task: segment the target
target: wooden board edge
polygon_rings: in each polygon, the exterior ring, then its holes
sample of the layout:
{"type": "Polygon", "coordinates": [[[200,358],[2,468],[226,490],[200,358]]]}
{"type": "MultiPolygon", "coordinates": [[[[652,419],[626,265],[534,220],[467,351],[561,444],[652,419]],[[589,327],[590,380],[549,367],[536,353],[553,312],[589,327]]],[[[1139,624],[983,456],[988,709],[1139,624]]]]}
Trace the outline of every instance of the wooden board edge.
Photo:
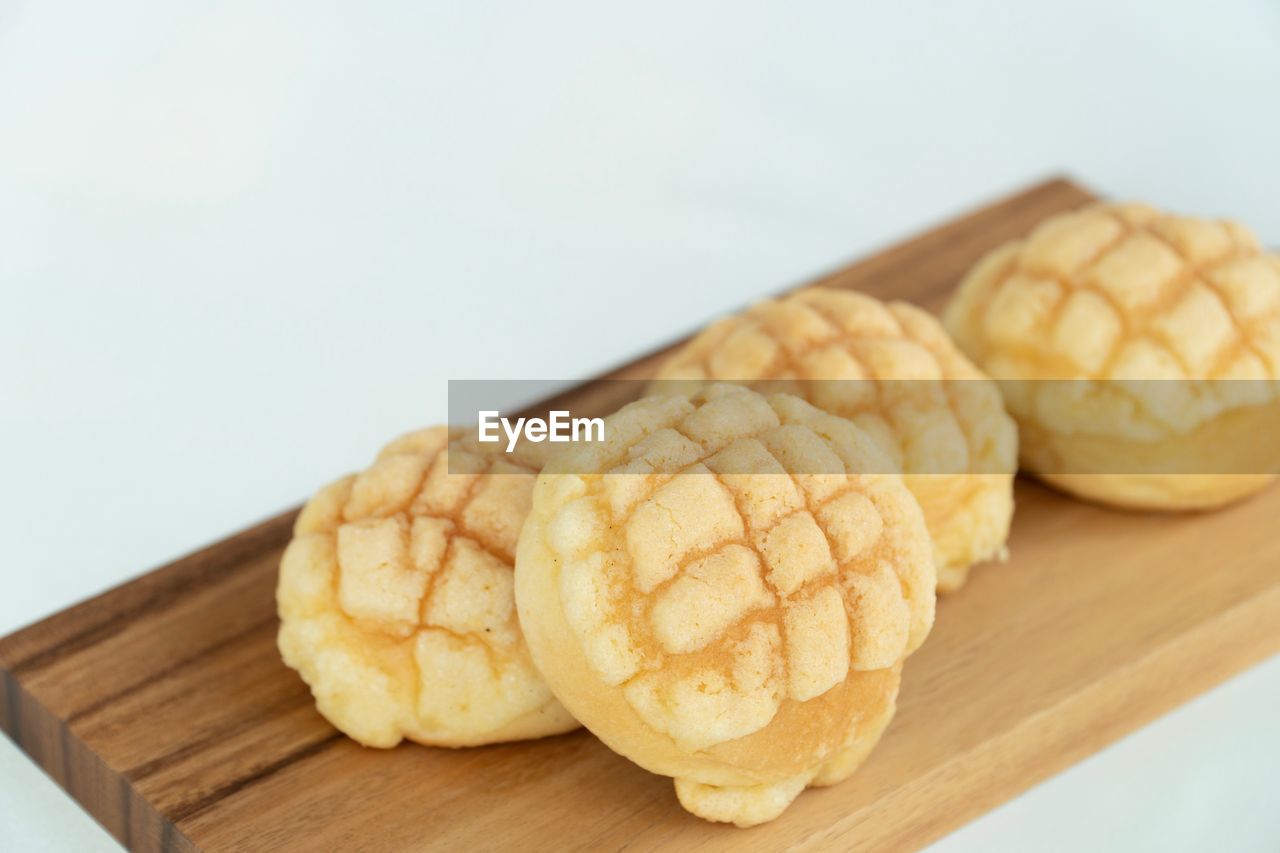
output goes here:
{"type": "Polygon", "coordinates": [[[199,850],[173,823],[158,812],[120,773],[108,765],[73,731],[71,725],[23,687],[22,675],[61,655],[70,653],[102,640],[191,588],[252,559],[253,555],[282,546],[287,540],[299,508],[293,508],[120,584],[0,638],[0,730],[110,834],[128,849],[146,851],[194,851],[199,850]]]}
{"type": "Polygon", "coordinates": [[[0,672],[0,729],[48,776],[125,848],[137,851],[172,851],[176,853],[197,853],[198,849],[174,824],[159,813],[127,780],[108,765],[80,738],[71,733],[69,726],[25,690],[11,671],[3,668],[0,672]]]}
{"type": "Polygon", "coordinates": [[[918,850],[961,827],[1259,663],[1280,653],[1280,584],[1260,595],[1246,600],[1181,633],[1065,699],[1034,714],[998,738],[981,743],[877,802],[875,812],[859,811],[805,839],[797,849],[812,850],[854,841],[868,849],[918,850]],[[948,808],[911,809],[922,802],[939,803],[925,791],[952,790],[948,808]],[[948,785],[937,784],[944,777],[951,777],[948,785]]]}
{"type": "Polygon", "coordinates": [[[1082,201],[1101,199],[1102,195],[1096,192],[1079,179],[1065,172],[1050,174],[1020,188],[999,192],[924,223],[917,231],[886,242],[857,257],[849,258],[806,281],[802,286],[822,286],[836,282],[851,270],[894,263],[904,254],[918,248],[921,241],[932,239],[949,242],[949,235],[983,227],[988,217],[1039,205],[1044,197],[1065,194],[1080,196],[1082,201]]]}
{"type": "Polygon", "coordinates": [[[288,540],[299,506],[273,516],[230,536],[128,580],[0,638],[0,671],[10,673],[19,680],[26,671],[38,668],[53,657],[73,652],[111,635],[128,619],[137,618],[164,605],[188,588],[246,562],[251,555],[283,545],[288,540]]]}

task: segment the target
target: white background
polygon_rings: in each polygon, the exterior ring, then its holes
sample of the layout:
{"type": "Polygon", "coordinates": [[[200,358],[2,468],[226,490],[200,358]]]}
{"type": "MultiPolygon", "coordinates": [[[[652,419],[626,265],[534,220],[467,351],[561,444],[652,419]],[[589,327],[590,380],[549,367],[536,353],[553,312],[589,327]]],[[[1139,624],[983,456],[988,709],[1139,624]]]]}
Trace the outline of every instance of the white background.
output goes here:
{"type": "MultiPolygon", "coordinates": [[[[677,2],[608,7],[599,3],[160,3],[3,0],[0,12],[0,508],[5,549],[0,634],[296,503],[323,481],[364,464],[388,436],[444,417],[447,378],[565,378],[593,374],[744,302],[815,274],[1053,171],[1068,171],[1099,190],[1188,212],[1236,216],[1280,246],[1280,5],[1271,2],[982,4],[677,2]]],[[[937,845],[939,850],[1275,850],[1279,845],[1280,661],[1272,661],[979,820],[937,845]]],[[[0,738],[0,849],[110,850],[114,842],[0,738]]]]}

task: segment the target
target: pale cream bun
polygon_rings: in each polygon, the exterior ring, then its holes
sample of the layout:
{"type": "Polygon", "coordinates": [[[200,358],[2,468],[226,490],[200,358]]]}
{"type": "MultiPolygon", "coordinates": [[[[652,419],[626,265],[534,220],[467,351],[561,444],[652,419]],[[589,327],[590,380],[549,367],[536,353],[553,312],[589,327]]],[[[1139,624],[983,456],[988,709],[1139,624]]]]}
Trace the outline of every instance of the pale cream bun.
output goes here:
{"type": "Polygon", "coordinates": [[[564,705],[611,748],[655,773],[672,776],[681,805],[702,818],[747,826],[775,819],[806,786],[831,784],[848,777],[871,749],[892,717],[902,662],[925,638],[933,622],[936,584],[928,536],[919,507],[878,446],[855,425],[788,395],[762,395],[738,385],[710,385],[691,397],[650,397],[631,404],[606,420],[604,443],[574,445],[552,457],[539,479],[517,554],[516,594],[521,623],[535,661],[564,705]]]}
{"type": "Polygon", "coordinates": [[[883,303],[854,291],[811,288],[781,299],[767,300],[709,327],[664,362],[649,393],[663,393],[681,384],[672,380],[717,380],[770,381],[769,389],[791,392],[832,413],[849,418],[870,434],[904,472],[906,483],[921,504],[933,542],[939,592],[950,592],[962,586],[972,565],[1004,555],[1013,508],[1013,475],[1017,465],[1017,432],[997,389],[954,345],[936,319],[920,309],[902,302],[883,303]]]}
{"type": "Polygon", "coordinates": [[[454,438],[441,426],[406,435],[385,447],[369,469],[326,486],[303,508],[281,564],[277,595],[281,623],[277,642],[283,658],[310,685],[320,712],[336,727],[365,746],[392,747],[404,737],[430,746],[465,746],[546,736],[574,729],[578,725],[555,698],[535,668],[522,637],[514,607],[513,560],[519,530],[528,511],[536,470],[528,459],[514,460],[487,444],[454,438]]]}
{"type": "Polygon", "coordinates": [[[1236,223],[1162,214],[1142,204],[1099,204],[1048,219],[1026,237],[993,250],[967,275],[944,317],[957,344],[985,371],[1002,382],[1007,402],[1021,429],[1022,464],[1048,482],[1080,496],[1123,507],[1174,510],[1216,507],[1258,491],[1270,482],[1279,462],[1280,408],[1275,380],[1280,374],[1280,259],[1261,250],[1251,232],[1236,223]]]}

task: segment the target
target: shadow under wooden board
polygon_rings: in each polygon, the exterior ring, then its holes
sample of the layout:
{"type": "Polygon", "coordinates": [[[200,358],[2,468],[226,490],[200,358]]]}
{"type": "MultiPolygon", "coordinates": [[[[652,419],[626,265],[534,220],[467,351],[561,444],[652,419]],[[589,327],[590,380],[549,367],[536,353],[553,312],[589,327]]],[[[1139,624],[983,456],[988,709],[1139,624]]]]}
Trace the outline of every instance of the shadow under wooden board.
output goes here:
{"type": "MultiPolygon", "coordinates": [[[[294,513],[278,517],[0,640],[0,727],[122,843],[143,850],[526,848],[654,849],[911,848],[922,846],[1280,648],[1280,540],[1272,530],[1280,509],[1280,488],[1218,513],[1169,516],[1105,511],[1019,479],[1009,563],[979,568],[961,593],[941,600],[934,633],[906,667],[898,714],[879,747],[855,777],[835,787],[806,791],[779,820],[747,831],[706,823],[679,809],[669,780],[641,770],[581,732],[535,742],[455,751],[406,745],[389,751],[365,750],[338,734],[315,712],[305,686],[277,658],[273,591],[277,565],[294,513]]],[[[935,310],[971,263],[989,248],[1092,196],[1067,181],[1036,186],[827,277],[821,283],[917,302],[935,310]]],[[[578,414],[617,405],[589,382],[569,400],[578,414]]],[[[652,355],[609,374],[610,378],[643,378],[656,362],[652,355]]]]}

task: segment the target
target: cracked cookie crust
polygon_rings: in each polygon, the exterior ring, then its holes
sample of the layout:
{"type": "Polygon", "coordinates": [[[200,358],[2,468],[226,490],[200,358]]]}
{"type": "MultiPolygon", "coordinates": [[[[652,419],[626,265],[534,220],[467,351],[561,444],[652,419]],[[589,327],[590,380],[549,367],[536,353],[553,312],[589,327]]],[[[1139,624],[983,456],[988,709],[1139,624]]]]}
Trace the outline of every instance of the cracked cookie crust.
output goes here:
{"type": "Polygon", "coordinates": [[[950,592],[962,586],[972,565],[1004,555],[1013,509],[1013,477],[1017,461],[1017,433],[996,386],[959,351],[937,320],[920,309],[902,302],[884,303],[858,292],[810,287],[788,297],[760,302],[746,311],[713,324],[663,363],[649,393],[667,393],[689,382],[736,380],[792,393],[833,414],[848,418],[866,431],[903,471],[907,485],[920,503],[933,540],[939,592],[950,592]]]}
{"type": "Polygon", "coordinates": [[[404,737],[427,745],[464,746],[538,737],[567,731],[577,726],[537,673],[520,632],[514,604],[513,565],[517,537],[529,507],[536,469],[529,461],[506,456],[492,446],[450,436],[445,427],[408,434],[385,447],[369,469],[322,488],[303,509],[281,563],[277,594],[281,625],[277,641],[283,658],[310,685],[320,712],[339,729],[365,746],[391,747],[404,737]]]}
{"type": "Polygon", "coordinates": [[[1023,464],[1043,479],[1077,495],[1121,506],[1171,510],[1215,507],[1266,487],[1278,462],[1272,437],[1280,427],[1276,379],[1280,377],[1280,258],[1261,249],[1251,231],[1233,222],[1167,215],[1142,204],[1099,204],[1048,219],[1024,238],[995,249],[971,270],[945,314],[945,323],[962,349],[1005,387],[1008,406],[1019,422],[1023,464]]]}
{"type": "Polygon", "coordinates": [[[875,442],[854,425],[786,394],[765,396],[739,386],[713,384],[691,396],[648,397],[607,418],[605,443],[569,448],[554,456],[540,476],[517,554],[516,589],[520,618],[535,661],[567,708],[610,747],[652,771],[673,777],[684,808],[707,819],[750,825],[773,819],[809,784],[831,784],[848,776],[875,743],[892,715],[903,660],[922,643],[933,622],[935,573],[920,507],[875,442]]]}

